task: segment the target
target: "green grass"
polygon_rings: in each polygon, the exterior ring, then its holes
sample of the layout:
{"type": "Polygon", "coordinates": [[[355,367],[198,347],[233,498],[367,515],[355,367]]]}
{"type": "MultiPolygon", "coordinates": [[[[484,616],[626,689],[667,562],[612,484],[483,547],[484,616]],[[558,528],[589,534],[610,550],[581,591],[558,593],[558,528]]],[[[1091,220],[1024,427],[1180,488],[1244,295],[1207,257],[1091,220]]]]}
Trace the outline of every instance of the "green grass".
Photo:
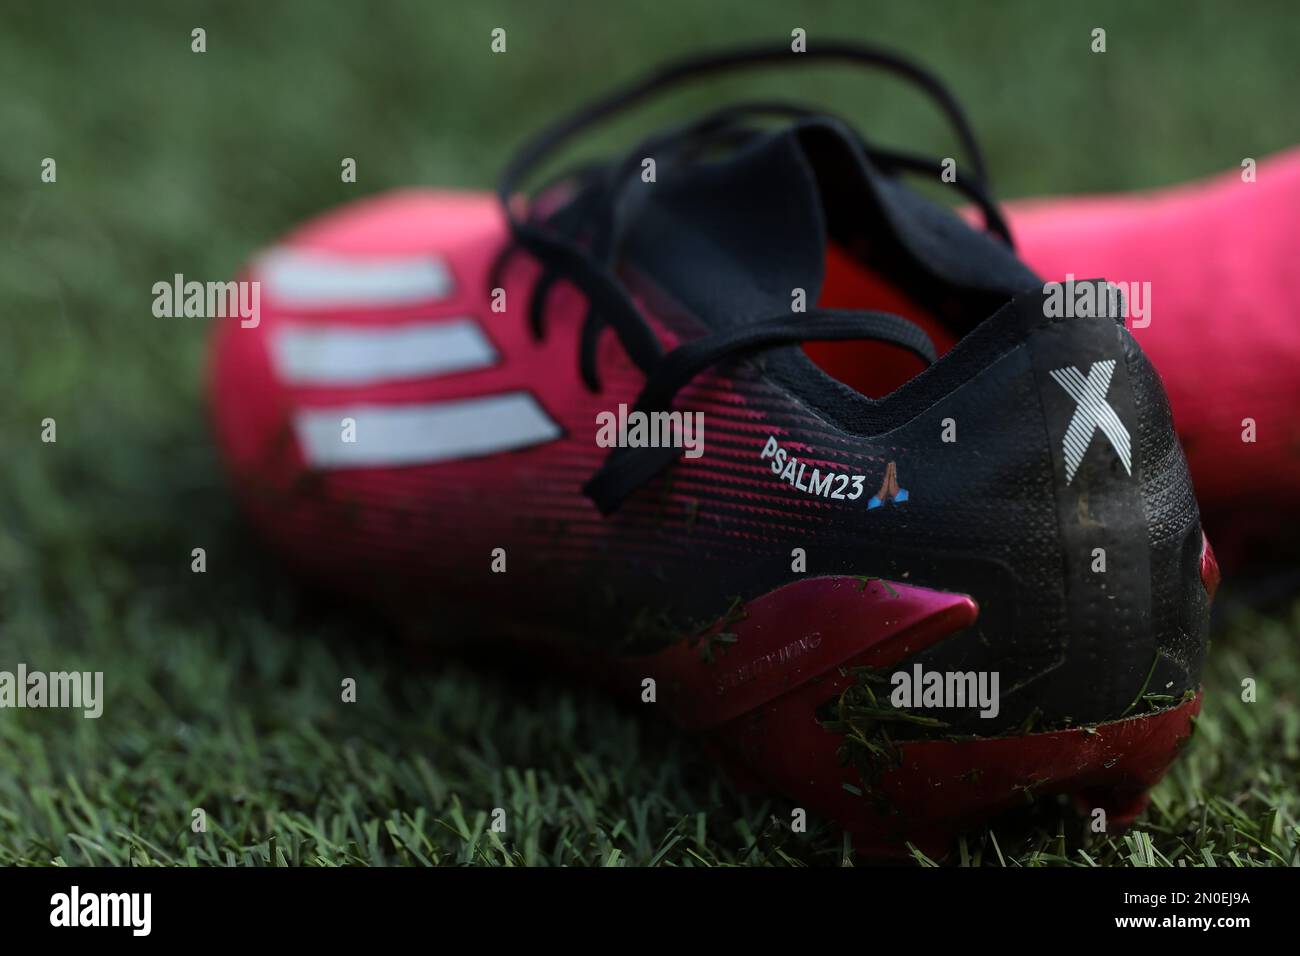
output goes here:
{"type": "MultiPolygon", "coordinates": [[[[0,863],[65,864],[838,864],[845,858],[842,835],[825,821],[791,834],[788,804],[736,795],[693,742],[561,674],[415,647],[371,615],[301,588],[245,532],[225,491],[205,423],[201,387],[206,328],[197,321],[152,318],[151,284],[174,273],[218,279],[293,223],[328,206],[400,184],[485,187],[509,150],[543,119],[672,52],[790,33],[854,36],[902,47],[932,63],[969,104],[1003,195],[1148,186],[1201,174],[1283,147],[1294,134],[1294,59],[1300,28],[1285,4],[1108,3],[1044,14],[1040,3],[817,4],[750,3],[643,4],[611,16],[605,4],[385,4],[361,24],[322,4],[50,5],[5,11],[0,48],[0,382],[0,667],[104,670],[108,700],[99,721],[53,711],[0,712],[0,863]],[[487,53],[488,30],[508,27],[508,55],[487,53]],[[1108,28],[1108,54],[1087,53],[1088,30],[1108,28]],[[358,158],[360,183],[339,183],[341,157],[358,158]],[[189,53],[191,27],[207,28],[209,53],[189,53]],[[190,573],[190,548],[207,548],[208,573],[190,573]],[[58,160],[58,183],[38,182],[43,157],[58,160]],[[57,419],[58,444],[38,441],[44,417],[57,419]],[[357,679],[358,703],[340,703],[340,681],[357,679]],[[508,811],[504,838],[487,828],[495,807],[508,811]],[[206,811],[207,833],[191,832],[192,809],[206,811]]],[[[1240,616],[1216,629],[1198,734],[1138,827],[1127,836],[1099,840],[1068,810],[1051,804],[968,836],[952,860],[987,865],[1295,864],[1300,764],[1298,605],[1274,617],[1240,616]],[[1258,703],[1239,700],[1243,677],[1259,680],[1258,703]]],[[[944,155],[953,149],[933,111],[889,81],[818,70],[745,84],[723,83],[644,114],[648,125],[715,95],[783,92],[832,102],[878,139],[944,155]]],[[[607,147],[632,128],[626,124],[596,142],[607,147]]]]}

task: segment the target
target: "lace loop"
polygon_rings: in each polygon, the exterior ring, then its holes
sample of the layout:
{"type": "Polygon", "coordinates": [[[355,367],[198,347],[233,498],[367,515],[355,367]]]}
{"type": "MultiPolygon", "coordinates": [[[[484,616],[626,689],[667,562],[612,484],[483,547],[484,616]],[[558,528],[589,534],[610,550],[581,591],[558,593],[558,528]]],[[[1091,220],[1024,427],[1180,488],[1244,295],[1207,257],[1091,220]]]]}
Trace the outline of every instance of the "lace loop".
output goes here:
{"type": "MultiPolygon", "coordinates": [[[[530,252],[544,267],[531,295],[529,325],[536,338],[543,336],[546,306],[555,283],[563,277],[586,294],[588,310],[579,335],[580,376],[589,389],[599,392],[598,347],[602,329],[612,327],[628,357],[647,378],[635,407],[644,413],[668,409],[679,390],[705,369],[730,359],[767,349],[810,341],[873,339],[906,348],[928,363],[935,361],[935,348],[925,332],[909,320],[879,312],[821,310],[757,319],[683,343],[666,355],[652,326],[614,272],[625,226],[631,219],[629,185],[643,156],[654,154],[663,165],[690,163],[714,149],[740,147],[763,132],[752,121],[764,117],[804,118],[829,114],[785,101],[763,101],[735,104],[647,138],[615,164],[585,164],[563,182],[577,191],[555,217],[546,217],[535,205],[522,214],[514,199],[526,180],[543,161],[580,132],[653,95],[690,79],[778,62],[788,66],[832,59],[884,69],[912,82],[928,93],[950,120],[967,155],[971,173],[962,177],[957,187],[983,210],[986,227],[1011,244],[1005,221],[988,192],[984,160],[964,112],[942,83],[925,69],[889,51],[858,44],[832,42],[795,56],[784,45],[756,47],[680,61],[589,105],[539,133],[521,149],[503,173],[497,189],[514,241],[493,264],[491,282],[499,283],[509,256],[516,247],[530,252]]],[[[677,458],[674,448],[616,449],[583,489],[605,514],[677,458]]],[[[874,147],[857,137],[864,151],[885,173],[912,172],[935,174],[942,168],[939,160],[874,147]]],[[[562,184],[554,179],[543,196],[562,184]]]]}

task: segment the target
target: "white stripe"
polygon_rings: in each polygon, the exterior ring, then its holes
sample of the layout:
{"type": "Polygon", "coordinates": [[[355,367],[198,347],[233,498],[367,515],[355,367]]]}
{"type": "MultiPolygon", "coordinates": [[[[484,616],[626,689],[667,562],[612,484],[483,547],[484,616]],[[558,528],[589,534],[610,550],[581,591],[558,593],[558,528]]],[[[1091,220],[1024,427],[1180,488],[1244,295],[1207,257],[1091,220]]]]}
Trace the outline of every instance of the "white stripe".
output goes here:
{"type": "Polygon", "coordinates": [[[497,360],[495,350],[474,321],[464,318],[433,322],[421,322],[379,328],[362,326],[285,324],[277,327],[271,338],[272,353],[279,375],[289,384],[353,386],[447,374],[490,366],[497,360]]]}
{"type": "Polygon", "coordinates": [[[450,294],[454,285],[449,269],[443,260],[433,255],[394,257],[361,257],[292,249],[274,249],[259,258],[256,264],[257,278],[266,285],[268,294],[277,302],[287,307],[318,308],[348,305],[395,306],[442,300],[450,294]]]}
{"type": "Polygon", "coordinates": [[[514,392],[500,395],[419,405],[357,405],[299,411],[294,417],[295,431],[305,460],[310,466],[331,469],[414,465],[484,455],[531,446],[560,437],[561,429],[527,392],[514,392]],[[355,422],[355,442],[343,442],[343,421],[351,417],[355,422]]]}

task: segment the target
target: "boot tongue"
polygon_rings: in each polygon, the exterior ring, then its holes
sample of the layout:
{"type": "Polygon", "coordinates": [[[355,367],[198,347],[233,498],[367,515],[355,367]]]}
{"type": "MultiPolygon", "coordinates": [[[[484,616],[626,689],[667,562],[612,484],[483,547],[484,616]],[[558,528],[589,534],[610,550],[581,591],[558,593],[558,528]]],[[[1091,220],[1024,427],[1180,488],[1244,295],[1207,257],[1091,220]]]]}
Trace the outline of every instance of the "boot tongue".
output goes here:
{"type": "Polygon", "coordinates": [[[784,131],[765,136],[723,161],[675,168],[664,164],[659,181],[642,186],[649,193],[634,214],[622,248],[625,263],[637,274],[650,279],[712,329],[719,330],[752,320],[791,312],[793,290],[803,290],[806,307],[813,308],[820,296],[824,265],[825,224],[814,174],[793,131],[784,131]]]}

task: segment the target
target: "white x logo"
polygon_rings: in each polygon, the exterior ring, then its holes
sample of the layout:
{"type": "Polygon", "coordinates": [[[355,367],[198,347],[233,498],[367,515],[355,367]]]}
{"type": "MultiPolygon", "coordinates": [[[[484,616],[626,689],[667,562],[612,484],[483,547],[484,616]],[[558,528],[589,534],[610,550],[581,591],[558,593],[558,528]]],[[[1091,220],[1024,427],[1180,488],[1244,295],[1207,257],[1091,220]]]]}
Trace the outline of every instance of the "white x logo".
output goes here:
{"type": "Polygon", "coordinates": [[[1067,484],[1072,480],[1086,452],[1095,431],[1100,429],[1118,453],[1127,473],[1131,475],[1131,456],[1130,435],[1106,397],[1116,363],[1113,359],[1093,363],[1086,378],[1075,366],[1054,370],[1048,374],[1075,400],[1077,406],[1063,438],[1067,484]]]}

